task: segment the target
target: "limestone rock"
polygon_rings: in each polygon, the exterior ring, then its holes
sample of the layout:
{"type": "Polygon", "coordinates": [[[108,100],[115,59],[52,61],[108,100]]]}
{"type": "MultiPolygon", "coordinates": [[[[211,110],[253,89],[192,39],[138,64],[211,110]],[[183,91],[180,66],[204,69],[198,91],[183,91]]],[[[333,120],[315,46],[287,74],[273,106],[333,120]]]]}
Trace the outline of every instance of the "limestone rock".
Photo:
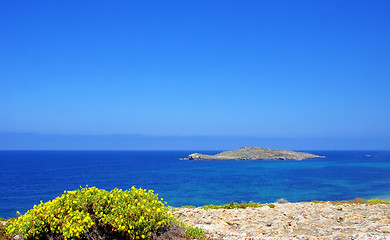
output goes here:
{"type": "Polygon", "coordinates": [[[180,220],[203,229],[211,239],[390,239],[390,209],[388,204],[378,204],[374,205],[364,204],[353,204],[347,203],[339,205],[334,205],[330,203],[320,203],[304,202],[302,203],[274,203],[276,208],[270,208],[266,206],[258,208],[234,209],[212,209],[206,210],[199,208],[192,209],[188,208],[179,208],[173,209],[174,215],[180,220]]]}

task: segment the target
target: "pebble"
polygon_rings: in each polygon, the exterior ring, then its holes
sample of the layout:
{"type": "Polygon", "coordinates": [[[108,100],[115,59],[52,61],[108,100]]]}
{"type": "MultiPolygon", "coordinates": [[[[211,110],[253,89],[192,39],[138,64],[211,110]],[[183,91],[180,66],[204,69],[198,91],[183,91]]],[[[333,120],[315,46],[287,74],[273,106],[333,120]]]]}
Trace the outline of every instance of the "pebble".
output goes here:
{"type": "Polygon", "coordinates": [[[334,205],[330,203],[321,203],[303,202],[301,203],[283,203],[285,204],[274,203],[276,208],[270,208],[266,205],[259,208],[233,209],[212,209],[206,210],[199,208],[173,208],[173,213],[178,219],[193,226],[201,228],[204,230],[210,239],[233,239],[237,240],[264,239],[377,239],[390,240],[390,210],[389,205],[383,204],[372,205],[366,204],[348,204],[334,205]]]}

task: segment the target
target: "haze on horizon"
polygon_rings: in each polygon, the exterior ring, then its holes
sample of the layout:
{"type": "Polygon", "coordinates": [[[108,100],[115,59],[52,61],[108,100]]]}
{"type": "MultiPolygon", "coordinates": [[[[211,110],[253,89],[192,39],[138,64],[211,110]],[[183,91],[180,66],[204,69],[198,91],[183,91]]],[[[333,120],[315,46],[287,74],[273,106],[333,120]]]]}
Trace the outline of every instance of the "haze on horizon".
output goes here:
{"type": "Polygon", "coordinates": [[[286,147],[296,149],[390,149],[390,14],[390,1],[308,1],[304,2],[278,1],[97,1],[23,1],[1,1],[0,8],[0,149],[114,149],[122,137],[112,140],[112,136],[126,136],[128,149],[199,149],[207,146],[211,149],[270,142],[271,147],[286,147]],[[100,143],[90,147],[87,141],[100,143]],[[35,138],[25,137],[32,132],[35,138]],[[136,136],[147,136],[141,141],[136,136]]]}

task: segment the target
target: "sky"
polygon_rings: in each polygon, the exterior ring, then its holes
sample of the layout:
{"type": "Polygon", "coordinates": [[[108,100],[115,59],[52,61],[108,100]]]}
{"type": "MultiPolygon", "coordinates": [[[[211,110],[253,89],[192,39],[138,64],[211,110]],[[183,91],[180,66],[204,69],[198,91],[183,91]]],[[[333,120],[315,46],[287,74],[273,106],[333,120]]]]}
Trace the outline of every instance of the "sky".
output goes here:
{"type": "Polygon", "coordinates": [[[390,13],[390,1],[338,1],[328,0],[310,1],[252,0],[240,1],[207,1],[197,0],[179,1],[77,0],[57,1],[0,0],[0,149],[22,149],[83,148],[86,136],[104,139],[105,144],[84,148],[111,149],[110,136],[144,136],[157,142],[144,141],[144,145],[130,145],[126,149],[184,149],[179,140],[168,146],[163,145],[167,138],[187,139],[186,147],[195,149],[204,146],[205,139],[218,139],[220,145],[209,143],[209,148],[241,146],[245,142],[256,144],[252,139],[273,139],[270,147],[282,145],[274,139],[290,139],[289,148],[343,149],[390,149],[390,13]],[[46,141],[26,140],[25,134],[45,137],[46,141]],[[75,140],[59,142],[55,148],[48,143],[60,137],[75,140]],[[295,139],[306,139],[306,144],[294,146],[295,139]],[[223,146],[224,137],[232,144],[223,146]],[[323,139],[315,144],[309,139],[323,139]]]}

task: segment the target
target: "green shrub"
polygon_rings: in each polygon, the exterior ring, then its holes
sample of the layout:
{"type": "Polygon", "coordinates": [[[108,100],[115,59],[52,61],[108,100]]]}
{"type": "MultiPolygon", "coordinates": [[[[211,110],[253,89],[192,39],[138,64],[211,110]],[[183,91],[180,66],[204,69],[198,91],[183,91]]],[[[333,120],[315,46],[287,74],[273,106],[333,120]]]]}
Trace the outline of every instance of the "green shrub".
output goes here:
{"type": "Polygon", "coordinates": [[[379,199],[367,200],[360,198],[354,198],[356,199],[345,201],[347,200],[337,201],[330,201],[330,203],[335,205],[348,204],[382,204],[390,204],[390,202],[388,201],[381,200],[379,199]]]}
{"type": "Polygon", "coordinates": [[[323,201],[313,200],[310,202],[315,203],[326,203],[323,201]]]}
{"type": "Polygon", "coordinates": [[[232,201],[231,203],[223,205],[212,205],[214,204],[202,206],[201,208],[206,210],[209,209],[233,209],[240,208],[244,209],[248,207],[255,208],[261,207],[264,206],[260,203],[256,203],[251,201],[248,203],[244,203],[246,202],[239,203],[232,201]]]}
{"type": "Polygon", "coordinates": [[[187,226],[184,235],[187,239],[195,239],[202,240],[206,239],[206,234],[201,228],[195,227],[187,226]]]}
{"type": "Polygon", "coordinates": [[[20,234],[27,239],[38,239],[49,236],[54,237],[63,236],[65,240],[70,239],[79,238],[93,230],[93,227],[100,226],[105,229],[109,229],[123,239],[138,239],[149,238],[156,231],[169,225],[172,216],[165,205],[152,190],[148,191],[132,187],[130,190],[124,191],[120,189],[115,189],[109,192],[92,187],[90,188],[86,187],[76,191],[65,191],[63,195],[51,201],[44,203],[35,206],[25,214],[18,218],[10,221],[6,228],[9,236],[20,234]]]}
{"type": "Polygon", "coordinates": [[[268,207],[273,208],[275,208],[275,205],[273,204],[268,204],[268,207]]]}
{"type": "Polygon", "coordinates": [[[365,203],[370,204],[390,204],[390,202],[388,201],[386,201],[378,199],[371,199],[373,200],[369,200],[365,201],[365,203]]]}
{"type": "Polygon", "coordinates": [[[183,205],[185,206],[181,206],[181,208],[187,208],[194,209],[197,207],[190,205],[183,205]]]}
{"type": "Polygon", "coordinates": [[[258,203],[250,201],[248,204],[248,207],[253,208],[257,208],[262,207],[264,206],[260,203],[258,203]]]}
{"type": "Polygon", "coordinates": [[[209,204],[211,205],[206,205],[199,208],[201,208],[206,210],[209,209],[220,209],[221,207],[221,205],[217,205],[209,204]]]}

